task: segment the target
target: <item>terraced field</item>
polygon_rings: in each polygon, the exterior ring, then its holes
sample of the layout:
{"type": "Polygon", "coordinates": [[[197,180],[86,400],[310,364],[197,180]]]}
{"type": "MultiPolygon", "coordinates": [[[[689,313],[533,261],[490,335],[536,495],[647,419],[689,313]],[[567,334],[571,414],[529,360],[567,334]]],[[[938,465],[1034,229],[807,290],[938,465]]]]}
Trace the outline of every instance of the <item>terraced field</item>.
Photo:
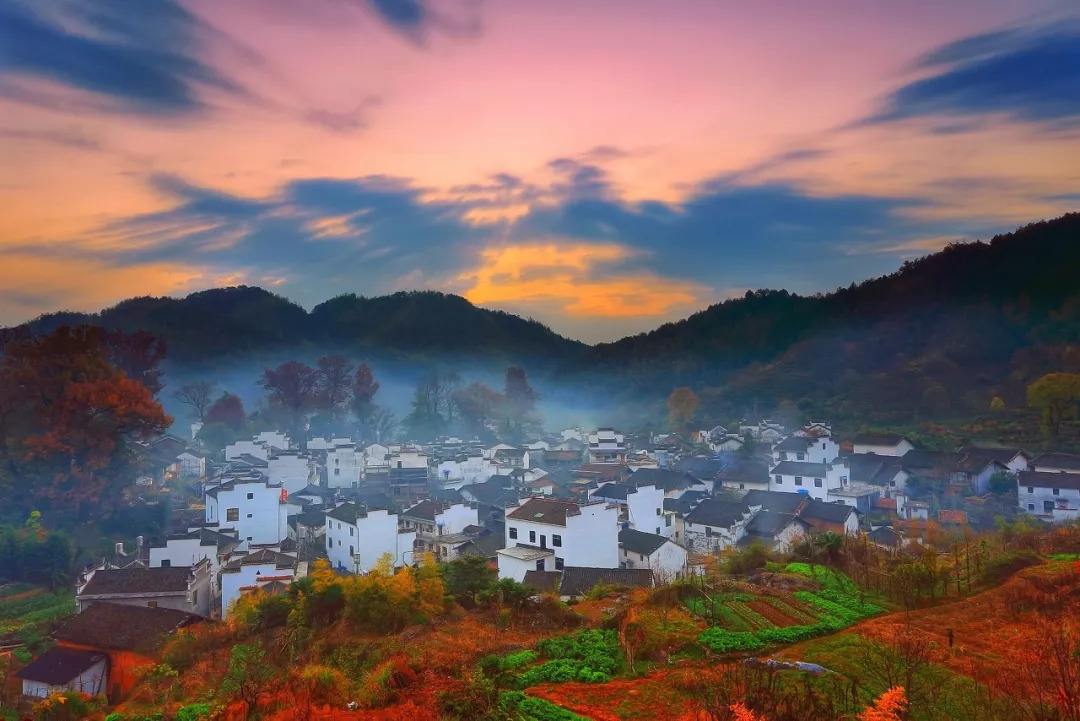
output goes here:
{"type": "Polygon", "coordinates": [[[33,647],[47,634],[55,623],[74,613],[75,609],[74,598],[72,592],[50,592],[47,588],[21,583],[7,583],[0,586],[0,643],[7,644],[21,643],[33,647]]]}

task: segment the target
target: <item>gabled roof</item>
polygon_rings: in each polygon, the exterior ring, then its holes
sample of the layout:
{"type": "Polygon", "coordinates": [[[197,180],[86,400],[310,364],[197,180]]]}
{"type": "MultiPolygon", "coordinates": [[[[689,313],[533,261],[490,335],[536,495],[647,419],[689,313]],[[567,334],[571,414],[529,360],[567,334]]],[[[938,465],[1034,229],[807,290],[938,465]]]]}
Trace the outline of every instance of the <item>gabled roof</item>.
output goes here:
{"type": "Polygon", "coordinates": [[[227,562],[222,569],[223,572],[239,571],[243,566],[256,565],[268,565],[273,564],[278,569],[296,568],[297,558],[267,548],[263,548],[237,557],[227,562]]]}
{"type": "MultiPolygon", "coordinates": [[[[463,496],[472,498],[478,503],[499,508],[506,508],[518,505],[521,498],[518,492],[505,486],[498,476],[494,476],[484,483],[463,486],[460,491],[463,496]]],[[[501,478],[509,478],[507,475],[501,478]]]]}
{"type": "Polygon", "coordinates": [[[1080,490],[1080,473],[1058,472],[1021,471],[1018,475],[1018,481],[1020,486],[1030,486],[1044,488],[1060,488],[1080,490]]]}
{"type": "Polygon", "coordinates": [[[527,587],[540,593],[557,592],[562,574],[560,571],[539,571],[534,569],[526,571],[522,584],[527,587]]]}
{"type": "Polygon", "coordinates": [[[299,526],[316,527],[322,527],[325,525],[326,513],[321,510],[307,510],[301,513],[290,515],[287,520],[289,526],[296,528],[299,526]]]}
{"type": "Polygon", "coordinates": [[[529,498],[524,504],[505,515],[509,519],[513,519],[554,525],[565,526],[567,517],[580,514],[579,506],[575,503],[546,497],[542,498],[529,498]]]}
{"type": "Polygon", "coordinates": [[[650,555],[670,540],[659,535],[634,529],[625,528],[619,531],[618,539],[621,546],[627,551],[646,555],[650,555]]]}
{"type": "Polygon", "coordinates": [[[750,512],[745,502],[727,500],[719,498],[707,498],[698,505],[685,517],[685,522],[714,527],[727,528],[742,520],[750,512]]]}
{"type": "Polygon", "coordinates": [[[844,524],[856,510],[850,506],[844,504],[827,502],[816,499],[811,499],[799,514],[802,519],[812,522],[819,521],[835,524],[844,524]]]}
{"type": "Polygon", "coordinates": [[[417,519],[434,522],[436,515],[446,510],[451,504],[429,499],[421,501],[407,510],[403,511],[401,515],[417,519]]]}
{"type": "Polygon", "coordinates": [[[559,594],[565,596],[579,596],[583,595],[600,583],[623,587],[651,587],[653,583],[653,575],[651,569],[600,568],[567,566],[563,570],[559,588],[559,594]]]}
{"type": "Polygon", "coordinates": [[[805,494],[787,492],[773,491],[751,490],[741,499],[747,506],[761,506],[763,510],[785,513],[795,513],[807,503],[810,498],[805,494]]]}
{"type": "Polygon", "coordinates": [[[769,478],[769,465],[763,461],[748,459],[735,459],[722,468],[715,476],[718,481],[733,483],[766,483],[769,478]]]}
{"type": "Polygon", "coordinates": [[[607,499],[622,500],[626,500],[629,494],[636,492],[636,488],[629,485],[611,482],[600,485],[593,493],[593,497],[599,497],[607,499]]]}
{"type": "Polygon", "coordinates": [[[525,562],[529,562],[555,555],[553,549],[542,549],[538,547],[525,544],[519,544],[497,550],[498,554],[507,556],[525,562]]]}
{"type": "Polygon", "coordinates": [[[124,568],[97,570],[79,595],[83,596],[106,595],[114,595],[154,593],[186,592],[192,571],[190,566],[159,567],[149,568],[138,566],[129,566],[124,568]]]}
{"type": "Polygon", "coordinates": [[[901,465],[906,470],[934,470],[949,473],[956,465],[958,459],[955,453],[940,451],[931,451],[915,448],[904,454],[901,458],[901,465]]]}
{"type": "Polygon", "coordinates": [[[680,471],[690,474],[697,478],[701,479],[710,480],[722,473],[725,468],[725,463],[718,459],[699,456],[681,458],[676,464],[676,468],[680,471]]]}
{"type": "Polygon", "coordinates": [[[883,433],[866,432],[857,434],[853,439],[851,443],[861,445],[886,446],[894,446],[908,439],[900,434],[894,433],[883,433]]]}
{"type": "Polygon", "coordinates": [[[822,478],[826,475],[828,468],[827,464],[793,461],[781,461],[770,470],[771,475],[796,476],[822,478]]]}
{"type": "Polygon", "coordinates": [[[747,525],[746,530],[747,536],[771,540],[793,523],[806,527],[805,523],[792,513],[784,513],[763,510],[755,515],[747,525]]]}
{"type": "Polygon", "coordinates": [[[868,537],[870,541],[878,545],[892,548],[896,548],[903,544],[903,535],[891,526],[881,526],[869,533],[868,537]]]}
{"type": "Polygon", "coordinates": [[[629,477],[628,482],[637,487],[652,485],[666,492],[688,488],[699,483],[698,479],[688,473],[684,472],[661,469],[641,468],[633,472],[629,477]]]}
{"type": "Polygon", "coordinates": [[[54,647],[46,652],[30,663],[16,672],[16,676],[23,679],[53,685],[65,685],[98,663],[107,660],[106,656],[99,652],[60,647],[54,647]]]}
{"type": "Polygon", "coordinates": [[[80,613],[63,622],[53,635],[59,641],[68,642],[99,649],[144,651],[156,648],[168,635],[183,627],[202,620],[199,616],[172,609],[98,602],[91,605],[80,613]]]}
{"type": "Polygon", "coordinates": [[[326,517],[346,523],[353,524],[360,518],[365,518],[367,515],[367,510],[365,506],[350,501],[344,503],[337,507],[326,512],[326,517]]]}
{"type": "Polygon", "coordinates": [[[901,471],[901,458],[871,454],[853,454],[842,459],[848,466],[850,479],[855,482],[868,483],[880,486],[887,486],[901,471]]]}
{"type": "Polygon", "coordinates": [[[806,437],[792,435],[782,440],[773,446],[773,451],[796,452],[801,452],[805,453],[809,446],[813,443],[814,439],[806,437]]]}
{"type": "Polygon", "coordinates": [[[1066,469],[1068,471],[1075,471],[1080,472],[1080,455],[1060,452],[1049,452],[1041,455],[1034,459],[1032,465],[1038,467],[1046,467],[1066,469]]]}

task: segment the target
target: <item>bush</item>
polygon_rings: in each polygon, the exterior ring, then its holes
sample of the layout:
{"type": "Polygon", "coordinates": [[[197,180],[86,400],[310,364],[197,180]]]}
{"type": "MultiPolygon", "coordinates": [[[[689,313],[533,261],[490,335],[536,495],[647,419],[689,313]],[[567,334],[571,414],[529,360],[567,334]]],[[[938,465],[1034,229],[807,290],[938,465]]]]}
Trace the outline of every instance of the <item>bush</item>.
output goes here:
{"type": "Polygon", "coordinates": [[[579,715],[540,698],[527,696],[519,691],[509,691],[502,694],[500,704],[507,711],[516,712],[516,717],[524,721],[586,721],[585,717],[579,715]]]}
{"type": "Polygon", "coordinates": [[[617,634],[612,630],[592,629],[569,635],[542,640],[537,645],[538,652],[549,660],[522,673],[518,679],[520,686],[525,687],[545,682],[555,682],[578,681],[594,683],[605,682],[620,670],[622,655],[617,634]]]}
{"type": "Polygon", "coordinates": [[[176,715],[176,721],[199,721],[210,717],[212,709],[209,703],[196,703],[178,708],[176,715]]]}

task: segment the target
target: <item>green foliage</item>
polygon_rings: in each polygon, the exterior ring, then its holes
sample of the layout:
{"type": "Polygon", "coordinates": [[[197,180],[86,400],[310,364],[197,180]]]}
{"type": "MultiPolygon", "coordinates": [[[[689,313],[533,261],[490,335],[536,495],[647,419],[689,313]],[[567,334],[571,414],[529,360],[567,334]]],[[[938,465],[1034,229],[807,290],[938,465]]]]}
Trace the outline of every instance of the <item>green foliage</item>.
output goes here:
{"type": "Polygon", "coordinates": [[[48,531],[40,527],[40,513],[35,512],[23,527],[8,525],[0,526],[0,578],[42,584],[54,588],[66,585],[70,581],[74,559],[74,549],[67,534],[55,531],[48,531]]]}
{"type": "Polygon", "coordinates": [[[184,706],[178,709],[175,717],[176,721],[198,721],[210,718],[213,708],[207,703],[196,703],[184,706]]]}
{"type": "Polygon", "coordinates": [[[498,603],[514,608],[520,608],[534,594],[532,590],[520,583],[508,578],[502,578],[481,592],[477,597],[482,603],[488,605],[498,603]]]}
{"type": "Polygon", "coordinates": [[[228,667],[220,689],[223,696],[234,698],[238,698],[253,706],[263,686],[270,681],[275,672],[267,659],[266,653],[260,646],[239,644],[231,649],[228,667]]]}
{"type": "Polygon", "coordinates": [[[789,563],[784,568],[785,572],[812,577],[823,587],[816,591],[798,591],[793,594],[795,598],[813,608],[817,621],[810,623],[785,627],[772,627],[767,621],[740,602],[728,602],[746,623],[751,630],[737,630],[714,626],[703,631],[699,637],[700,642],[717,653],[758,651],[774,644],[789,644],[842,629],[864,618],[882,612],[881,607],[866,600],[858,587],[846,576],[829,568],[802,563],[789,563]],[[753,613],[760,621],[748,616],[746,612],[753,613]]]}
{"type": "Polygon", "coordinates": [[[573,634],[545,639],[537,643],[537,651],[548,660],[523,672],[519,677],[520,686],[526,687],[545,682],[581,681],[595,683],[605,682],[618,672],[622,665],[622,653],[616,632],[608,629],[590,629],[573,634]]]}
{"type": "Polygon", "coordinates": [[[560,707],[544,699],[528,696],[519,691],[507,691],[502,694],[501,701],[502,708],[516,712],[518,718],[522,721],[587,721],[586,718],[560,707]]]}
{"type": "Polygon", "coordinates": [[[477,670],[465,678],[463,686],[438,694],[438,705],[440,718],[449,721],[514,721],[519,717],[514,708],[504,703],[503,696],[494,680],[477,670]]]}
{"type": "Polygon", "coordinates": [[[471,601],[497,581],[497,571],[491,568],[486,559],[480,556],[465,556],[440,565],[440,569],[446,591],[460,602],[465,601],[471,601]]]}

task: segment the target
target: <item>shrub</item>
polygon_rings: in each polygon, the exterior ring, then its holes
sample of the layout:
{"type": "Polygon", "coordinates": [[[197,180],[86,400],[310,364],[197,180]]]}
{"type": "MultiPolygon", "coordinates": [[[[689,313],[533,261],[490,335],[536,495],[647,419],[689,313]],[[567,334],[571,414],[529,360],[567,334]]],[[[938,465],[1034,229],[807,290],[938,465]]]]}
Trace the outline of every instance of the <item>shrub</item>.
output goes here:
{"type": "Polygon", "coordinates": [[[586,721],[585,717],[581,716],[541,698],[527,696],[519,691],[509,691],[502,694],[500,704],[505,710],[516,713],[516,717],[524,721],[586,721]]]}
{"type": "Polygon", "coordinates": [[[541,640],[537,645],[538,652],[549,660],[522,673],[519,677],[519,683],[523,688],[543,682],[564,682],[573,680],[594,683],[607,681],[621,668],[622,656],[617,634],[612,630],[591,629],[568,635],[541,640]]]}
{"type": "Polygon", "coordinates": [[[176,713],[176,721],[199,721],[203,719],[208,719],[211,715],[212,709],[209,703],[195,703],[179,708],[176,713]]]}

